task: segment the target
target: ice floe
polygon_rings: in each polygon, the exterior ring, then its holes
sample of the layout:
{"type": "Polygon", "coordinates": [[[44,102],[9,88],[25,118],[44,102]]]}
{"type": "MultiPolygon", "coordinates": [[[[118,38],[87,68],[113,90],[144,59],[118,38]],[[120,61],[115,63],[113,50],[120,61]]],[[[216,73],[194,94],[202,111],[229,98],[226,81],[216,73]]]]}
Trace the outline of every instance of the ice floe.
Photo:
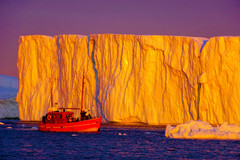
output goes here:
{"type": "Polygon", "coordinates": [[[240,127],[235,124],[229,124],[226,122],[223,123],[219,126],[215,127],[211,126],[208,122],[198,121],[194,121],[192,120],[187,123],[178,125],[176,127],[169,125],[167,125],[165,132],[165,136],[170,138],[193,139],[240,139],[240,127]]]}

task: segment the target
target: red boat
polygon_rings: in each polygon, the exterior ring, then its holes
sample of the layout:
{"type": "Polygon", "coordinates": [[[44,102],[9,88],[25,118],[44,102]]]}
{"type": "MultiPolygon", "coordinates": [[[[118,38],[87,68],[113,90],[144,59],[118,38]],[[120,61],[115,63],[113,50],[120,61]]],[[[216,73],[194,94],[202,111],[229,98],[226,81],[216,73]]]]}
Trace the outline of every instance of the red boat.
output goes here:
{"type": "Polygon", "coordinates": [[[59,108],[63,111],[57,111],[49,112],[44,116],[42,118],[42,122],[39,123],[39,131],[56,132],[99,132],[100,130],[101,121],[101,117],[97,118],[91,118],[91,116],[89,114],[87,117],[86,112],[81,112],[81,117],[79,118],[75,118],[73,112],[65,111],[65,109],[77,109],[75,108],[59,108]]]}
{"type": "MultiPolygon", "coordinates": [[[[83,70],[82,90],[82,97],[81,108],[80,117],[76,118],[74,117],[74,113],[72,112],[66,111],[65,113],[65,110],[71,109],[80,110],[80,108],[61,108],[57,109],[61,111],[53,111],[49,112],[44,116],[42,118],[42,122],[39,123],[39,131],[56,132],[96,132],[100,131],[101,119],[101,117],[97,118],[92,118],[89,113],[89,115],[85,114],[88,112],[83,111],[83,106],[84,76],[84,72],[83,70]]],[[[52,102],[53,97],[52,96],[52,87],[51,90],[51,109],[53,105],[52,102]]]]}

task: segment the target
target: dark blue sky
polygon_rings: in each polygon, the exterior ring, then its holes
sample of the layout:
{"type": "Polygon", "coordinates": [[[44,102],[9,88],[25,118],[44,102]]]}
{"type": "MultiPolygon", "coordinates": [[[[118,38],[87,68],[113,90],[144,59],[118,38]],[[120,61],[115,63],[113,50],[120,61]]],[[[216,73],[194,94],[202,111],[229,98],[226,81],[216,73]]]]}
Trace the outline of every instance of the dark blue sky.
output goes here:
{"type": "Polygon", "coordinates": [[[17,70],[16,66],[18,47],[18,38],[22,35],[34,35],[39,34],[43,35],[76,34],[86,35],[102,33],[128,34],[145,35],[168,35],[191,36],[203,37],[224,36],[240,36],[240,0],[83,0],[0,0],[0,74],[8,75],[17,77],[17,70]]]}

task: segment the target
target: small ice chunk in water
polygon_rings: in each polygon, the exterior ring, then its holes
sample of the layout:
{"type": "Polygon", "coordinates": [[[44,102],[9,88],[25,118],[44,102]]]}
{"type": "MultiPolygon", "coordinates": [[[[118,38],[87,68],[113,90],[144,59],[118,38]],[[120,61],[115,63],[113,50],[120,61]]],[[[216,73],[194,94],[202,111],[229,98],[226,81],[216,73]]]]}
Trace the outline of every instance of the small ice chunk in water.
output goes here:
{"type": "Polygon", "coordinates": [[[117,135],[121,135],[120,136],[122,135],[125,136],[128,134],[124,133],[120,133],[117,135]]]}
{"type": "Polygon", "coordinates": [[[37,127],[33,127],[30,129],[34,130],[38,130],[38,128],[37,127]]]}

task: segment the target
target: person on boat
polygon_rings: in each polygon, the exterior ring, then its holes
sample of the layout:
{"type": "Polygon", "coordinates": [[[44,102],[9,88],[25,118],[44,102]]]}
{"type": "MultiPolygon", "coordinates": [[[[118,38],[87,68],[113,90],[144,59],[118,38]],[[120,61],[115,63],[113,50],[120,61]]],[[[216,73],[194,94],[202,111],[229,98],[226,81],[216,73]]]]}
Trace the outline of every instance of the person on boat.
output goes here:
{"type": "Polygon", "coordinates": [[[81,114],[81,120],[85,120],[86,114],[87,112],[83,110],[82,110],[80,114],[81,114]]]}
{"type": "Polygon", "coordinates": [[[91,116],[88,112],[88,110],[85,110],[81,111],[81,120],[84,120],[91,119],[91,116]]]}
{"type": "Polygon", "coordinates": [[[92,118],[90,114],[91,113],[86,112],[86,116],[85,114],[86,118],[87,119],[91,119],[92,118]]]}

